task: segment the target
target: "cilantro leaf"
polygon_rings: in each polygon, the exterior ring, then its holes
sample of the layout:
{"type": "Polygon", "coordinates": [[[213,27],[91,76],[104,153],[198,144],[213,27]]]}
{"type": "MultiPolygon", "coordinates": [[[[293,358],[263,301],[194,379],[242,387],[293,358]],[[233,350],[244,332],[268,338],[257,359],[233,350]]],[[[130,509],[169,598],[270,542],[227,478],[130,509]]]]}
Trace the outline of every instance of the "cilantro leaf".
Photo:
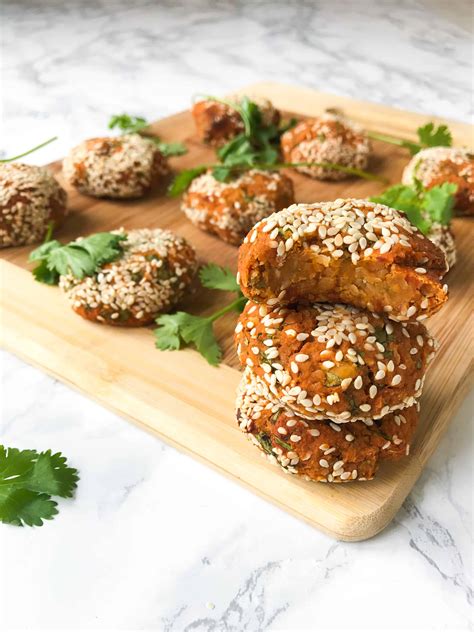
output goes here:
{"type": "Polygon", "coordinates": [[[418,128],[417,132],[419,139],[421,145],[425,147],[443,146],[450,147],[452,144],[452,135],[449,129],[446,125],[439,125],[436,129],[432,122],[430,122],[425,125],[418,128]]]}
{"type": "Polygon", "coordinates": [[[187,153],[187,149],[184,143],[178,142],[173,142],[169,143],[162,141],[156,137],[148,137],[157,147],[165,157],[178,156],[183,155],[187,153]]]}
{"type": "Polygon", "coordinates": [[[124,113],[119,115],[112,115],[109,121],[108,125],[109,129],[113,129],[118,128],[125,134],[137,133],[144,130],[148,125],[147,121],[142,117],[132,116],[124,113]]]}
{"type": "Polygon", "coordinates": [[[171,315],[161,315],[156,320],[158,327],[155,331],[155,343],[157,347],[162,350],[177,350],[186,345],[194,345],[197,350],[210,364],[215,366],[219,363],[221,356],[221,350],[215,338],[213,330],[213,317],[201,317],[192,315],[185,312],[178,312],[171,315]]]}
{"type": "Polygon", "coordinates": [[[447,183],[430,188],[426,190],[418,180],[412,185],[397,184],[389,188],[380,195],[369,198],[372,202],[380,203],[404,212],[411,223],[415,225],[425,236],[431,231],[433,223],[440,223],[448,226],[452,217],[452,210],[454,206],[454,195],[457,188],[455,184],[447,183]]]}
{"type": "Polygon", "coordinates": [[[0,522],[17,526],[22,526],[25,524],[29,526],[43,526],[43,520],[52,519],[58,512],[56,508],[58,504],[52,500],[49,495],[35,492],[26,489],[16,488],[0,488],[0,522]]]}
{"type": "Polygon", "coordinates": [[[191,183],[193,179],[207,171],[207,166],[201,166],[182,171],[175,177],[168,190],[168,195],[172,197],[176,197],[182,193],[188,188],[191,183]]]}
{"type": "Polygon", "coordinates": [[[107,233],[97,233],[86,238],[80,238],[66,245],[62,244],[56,240],[45,243],[31,252],[29,258],[29,262],[39,262],[38,266],[32,271],[36,280],[51,285],[58,284],[60,276],[70,274],[79,279],[94,274],[100,265],[116,260],[123,254],[122,242],[127,239],[126,235],[107,233]]]}
{"type": "Polygon", "coordinates": [[[429,214],[433,221],[444,225],[448,225],[452,217],[452,212],[455,201],[455,195],[457,188],[457,184],[446,182],[427,190],[424,194],[422,205],[424,210],[429,214]]]}
{"type": "Polygon", "coordinates": [[[154,331],[156,347],[161,350],[168,351],[178,350],[185,346],[192,345],[212,365],[218,365],[223,354],[213,332],[213,324],[218,318],[231,311],[241,312],[246,302],[241,292],[234,275],[229,269],[210,263],[200,268],[199,275],[202,286],[213,289],[236,292],[238,297],[232,302],[207,317],[198,316],[180,311],[173,314],[160,315],[156,320],[158,327],[154,331]]]}
{"type": "Polygon", "coordinates": [[[21,451],[15,448],[6,448],[0,444],[0,522],[21,526],[25,524],[32,526],[41,526],[44,519],[51,519],[57,512],[57,503],[51,500],[51,496],[71,497],[78,481],[77,470],[67,466],[66,460],[60,453],[52,454],[50,450],[39,453],[34,450],[25,450],[21,451]]]}
{"type": "Polygon", "coordinates": [[[144,134],[144,132],[150,125],[148,121],[142,117],[132,116],[124,113],[119,115],[112,115],[108,125],[109,129],[113,129],[118,128],[124,134],[131,134],[136,133],[140,134],[153,142],[165,157],[178,156],[187,153],[187,148],[182,142],[175,142],[169,143],[161,141],[159,137],[144,134]]]}
{"type": "Polygon", "coordinates": [[[212,263],[208,263],[200,269],[199,274],[200,280],[203,286],[209,288],[240,293],[240,288],[236,280],[235,274],[228,268],[222,267],[212,263]]]}

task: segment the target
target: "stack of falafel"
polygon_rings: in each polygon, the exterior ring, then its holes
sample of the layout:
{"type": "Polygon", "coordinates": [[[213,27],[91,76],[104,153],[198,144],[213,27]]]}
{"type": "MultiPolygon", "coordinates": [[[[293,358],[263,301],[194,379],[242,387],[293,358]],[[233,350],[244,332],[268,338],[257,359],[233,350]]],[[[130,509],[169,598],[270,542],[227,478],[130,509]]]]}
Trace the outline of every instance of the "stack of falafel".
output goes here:
{"type": "Polygon", "coordinates": [[[447,268],[444,254],[397,210],[364,200],[340,199],[333,202],[293,205],[258,222],[248,234],[239,252],[239,279],[242,291],[249,300],[236,327],[237,353],[244,371],[237,397],[237,418],[240,427],[268,458],[287,472],[320,482],[344,482],[373,479],[381,459],[397,459],[408,454],[418,420],[419,405],[426,369],[435,354],[436,343],[422,322],[441,307],[447,299],[447,286],[439,283],[447,268]]]}

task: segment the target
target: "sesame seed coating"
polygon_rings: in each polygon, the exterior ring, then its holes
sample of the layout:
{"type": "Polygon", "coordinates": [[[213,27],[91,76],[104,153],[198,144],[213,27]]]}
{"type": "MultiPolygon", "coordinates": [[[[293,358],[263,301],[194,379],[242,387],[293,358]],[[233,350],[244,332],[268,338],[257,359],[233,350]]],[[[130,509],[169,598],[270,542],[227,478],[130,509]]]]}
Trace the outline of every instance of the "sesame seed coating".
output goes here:
{"type": "Polygon", "coordinates": [[[48,170],[41,167],[12,162],[0,164],[0,248],[30,244],[41,241],[45,237],[50,221],[57,227],[67,213],[67,194],[54,177],[48,170]]]}
{"type": "Polygon", "coordinates": [[[242,291],[249,298],[258,302],[289,304],[296,302],[336,302],[345,303],[374,312],[385,313],[394,321],[421,320],[436,312],[448,298],[439,281],[447,269],[444,254],[399,212],[384,205],[356,199],[339,199],[332,202],[293,205],[258,222],[246,237],[239,251],[239,272],[242,291]]]}
{"type": "Polygon", "coordinates": [[[442,147],[430,147],[422,150],[415,155],[404,169],[402,180],[403,184],[413,185],[417,179],[424,187],[431,188],[448,181],[457,185],[455,208],[459,215],[474,215],[474,152],[464,148],[442,147]]]}
{"type": "MultiPolygon", "coordinates": [[[[195,123],[198,136],[202,141],[213,146],[221,146],[236,136],[244,131],[244,125],[240,114],[233,108],[226,104],[210,100],[203,100],[195,103],[192,108],[192,114],[195,123]]],[[[251,98],[252,101],[257,104],[262,115],[263,123],[267,125],[273,124],[278,125],[280,118],[280,114],[268,100],[259,98],[251,98]]],[[[229,101],[238,103],[241,100],[237,97],[230,97],[229,101]]]]}
{"type": "Polygon", "coordinates": [[[131,134],[118,137],[93,138],[83,142],[71,150],[70,154],[63,160],[63,170],[64,176],[69,183],[83,193],[97,197],[103,197],[121,199],[141,197],[164,178],[169,172],[169,167],[166,159],[153,142],[137,134],[131,134]]]}
{"type": "Polygon", "coordinates": [[[237,420],[240,428],[267,456],[268,460],[289,472],[313,481],[336,482],[350,482],[356,480],[368,480],[373,478],[381,460],[396,460],[408,454],[411,440],[418,422],[418,404],[413,405],[398,413],[391,413],[368,425],[360,420],[350,425],[350,434],[342,431],[338,425],[328,420],[319,421],[302,419],[276,400],[268,396],[268,392],[256,381],[250,370],[246,370],[239,386],[236,403],[237,420]]]}
{"type": "Polygon", "coordinates": [[[184,196],[181,208],[188,218],[199,228],[215,234],[223,240],[234,245],[240,245],[245,236],[255,223],[294,202],[293,181],[283,173],[252,170],[228,182],[221,182],[215,179],[210,171],[194,179],[184,196]]]}
{"type": "MultiPolygon", "coordinates": [[[[327,113],[317,118],[304,120],[283,134],[281,140],[282,153],[286,162],[326,162],[337,163],[343,166],[364,169],[367,165],[371,148],[367,134],[360,126],[338,115],[327,113]]],[[[298,167],[297,170],[318,179],[327,180],[340,180],[351,176],[346,173],[321,167],[298,167]]]]}
{"type": "Polygon", "coordinates": [[[240,317],[235,336],[238,356],[242,367],[251,366],[257,381],[265,386],[271,394],[289,409],[307,419],[331,419],[343,424],[360,419],[378,419],[391,412],[411,406],[421,394],[426,367],[434,355],[434,343],[423,324],[416,322],[404,324],[390,322],[386,318],[343,305],[316,304],[312,306],[274,307],[260,305],[249,320],[249,312],[256,304],[249,301],[240,317]],[[305,340],[299,340],[293,332],[310,334],[305,340]],[[264,340],[272,340],[272,346],[263,345],[264,340]]]}
{"type": "Polygon", "coordinates": [[[122,243],[124,251],[120,259],[103,265],[94,275],[79,280],[71,275],[61,276],[59,286],[66,294],[73,310],[86,319],[112,325],[129,326],[142,326],[152,323],[158,314],[167,311],[177,303],[189,287],[197,268],[196,256],[193,248],[182,238],[169,231],[158,229],[140,229],[126,233],[122,230],[112,232],[126,234],[127,240],[122,243]]]}

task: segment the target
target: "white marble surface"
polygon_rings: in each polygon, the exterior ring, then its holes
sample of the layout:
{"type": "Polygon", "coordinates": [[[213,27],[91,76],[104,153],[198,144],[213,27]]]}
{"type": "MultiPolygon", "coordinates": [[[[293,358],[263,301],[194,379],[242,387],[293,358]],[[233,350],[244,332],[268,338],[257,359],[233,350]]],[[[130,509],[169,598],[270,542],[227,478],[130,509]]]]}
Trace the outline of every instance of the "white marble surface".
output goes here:
{"type": "MultiPolygon", "coordinates": [[[[472,630],[472,398],[464,403],[439,448],[392,525],[382,535],[361,544],[338,543],[290,517],[5,352],[0,356],[3,376],[0,441],[10,446],[61,449],[82,474],[76,499],[62,503],[59,517],[39,530],[0,526],[0,629],[63,630],[67,629],[197,631],[321,630],[472,630]]],[[[61,140],[30,160],[41,163],[61,156],[73,142],[104,131],[109,114],[123,110],[155,118],[186,107],[193,92],[224,92],[261,78],[285,81],[468,121],[471,56],[468,1],[437,1],[270,2],[111,0],[38,0],[29,2],[5,0],[2,5],[2,123],[0,150],[13,153],[56,133],[61,140]]]]}

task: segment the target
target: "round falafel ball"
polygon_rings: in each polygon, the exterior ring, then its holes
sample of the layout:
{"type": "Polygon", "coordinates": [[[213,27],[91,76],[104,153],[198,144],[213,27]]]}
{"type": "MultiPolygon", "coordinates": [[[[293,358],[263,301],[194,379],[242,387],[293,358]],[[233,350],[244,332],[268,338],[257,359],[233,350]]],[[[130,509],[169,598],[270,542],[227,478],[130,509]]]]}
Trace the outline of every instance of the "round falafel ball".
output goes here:
{"type": "Polygon", "coordinates": [[[51,221],[55,227],[60,224],[67,212],[67,194],[50,172],[43,168],[36,166],[13,162],[0,164],[0,248],[30,244],[42,241],[46,234],[51,221]]]}
{"type": "Polygon", "coordinates": [[[456,263],[457,259],[457,251],[454,236],[451,230],[450,226],[437,223],[433,223],[429,231],[426,236],[444,253],[449,271],[456,263]]]}
{"type": "Polygon", "coordinates": [[[177,236],[170,231],[158,229],[140,229],[127,232],[115,231],[126,235],[126,241],[121,242],[123,253],[119,259],[103,265],[94,275],[79,279],[71,275],[60,276],[59,286],[66,294],[74,311],[86,319],[106,324],[133,327],[151,324],[160,313],[168,311],[176,305],[190,285],[197,269],[196,255],[194,249],[182,238],[177,236]]]}
{"type": "Polygon", "coordinates": [[[241,315],[235,331],[238,359],[243,367],[250,367],[258,381],[287,408],[307,419],[332,419],[343,423],[363,419],[378,419],[391,412],[412,406],[421,394],[426,369],[435,352],[435,343],[421,322],[393,323],[380,316],[343,305],[316,304],[310,307],[297,306],[274,308],[249,301],[241,315]]]}
{"type": "Polygon", "coordinates": [[[82,193],[96,197],[103,197],[117,199],[139,198],[146,194],[153,186],[161,182],[170,172],[167,160],[152,141],[137,134],[131,134],[118,137],[108,137],[88,139],[71,150],[70,154],[63,160],[63,172],[66,180],[82,193]]]}
{"type": "MultiPolygon", "coordinates": [[[[240,115],[236,110],[229,105],[217,101],[209,100],[203,100],[195,103],[192,108],[192,114],[195,123],[198,136],[202,141],[216,147],[221,146],[236,136],[244,131],[244,124],[240,115]]],[[[271,102],[266,99],[252,98],[251,100],[258,106],[264,125],[278,125],[280,120],[280,115],[279,111],[275,109],[271,102]]],[[[231,97],[230,102],[234,101],[238,104],[240,99],[231,97]]]]}
{"type": "MultiPolygon", "coordinates": [[[[340,116],[330,113],[326,113],[317,118],[304,120],[283,134],[281,138],[281,147],[285,162],[318,162],[337,163],[343,166],[352,168],[365,169],[368,163],[371,146],[366,132],[362,127],[340,116]]],[[[300,166],[297,170],[314,178],[322,180],[341,180],[352,176],[344,172],[324,167],[318,167],[300,166]]]]}
{"type": "Polygon", "coordinates": [[[419,407],[418,403],[395,413],[386,414],[381,420],[369,420],[369,425],[363,421],[352,422],[349,427],[338,424],[330,420],[304,420],[274,399],[269,399],[248,368],[242,377],[236,400],[237,418],[240,429],[266,454],[269,461],[283,468],[286,472],[304,477],[307,480],[334,483],[373,479],[381,460],[397,460],[409,454],[411,440],[417,425],[419,407]]]}
{"type": "Polygon", "coordinates": [[[288,304],[299,302],[313,302],[344,303],[374,312],[386,313],[390,319],[400,321],[423,320],[440,309],[447,298],[447,286],[438,282],[447,270],[445,255],[408,220],[403,213],[384,205],[358,199],[340,199],[332,202],[294,205],[262,220],[248,234],[239,250],[239,279],[244,295],[257,302],[288,304]]]}
{"type": "Polygon", "coordinates": [[[191,222],[203,230],[213,233],[223,240],[234,245],[240,245],[248,232],[256,222],[294,202],[293,182],[289,177],[279,172],[252,170],[228,182],[221,182],[215,179],[210,171],[194,179],[184,196],[181,208],[191,222]]]}
{"type": "Polygon", "coordinates": [[[422,150],[415,155],[404,169],[402,180],[403,184],[414,185],[416,180],[420,181],[425,188],[430,188],[448,182],[456,184],[457,188],[455,195],[455,209],[459,215],[474,215],[474,153],[464,148],[442,147],[430,147],[422,150]]]}

